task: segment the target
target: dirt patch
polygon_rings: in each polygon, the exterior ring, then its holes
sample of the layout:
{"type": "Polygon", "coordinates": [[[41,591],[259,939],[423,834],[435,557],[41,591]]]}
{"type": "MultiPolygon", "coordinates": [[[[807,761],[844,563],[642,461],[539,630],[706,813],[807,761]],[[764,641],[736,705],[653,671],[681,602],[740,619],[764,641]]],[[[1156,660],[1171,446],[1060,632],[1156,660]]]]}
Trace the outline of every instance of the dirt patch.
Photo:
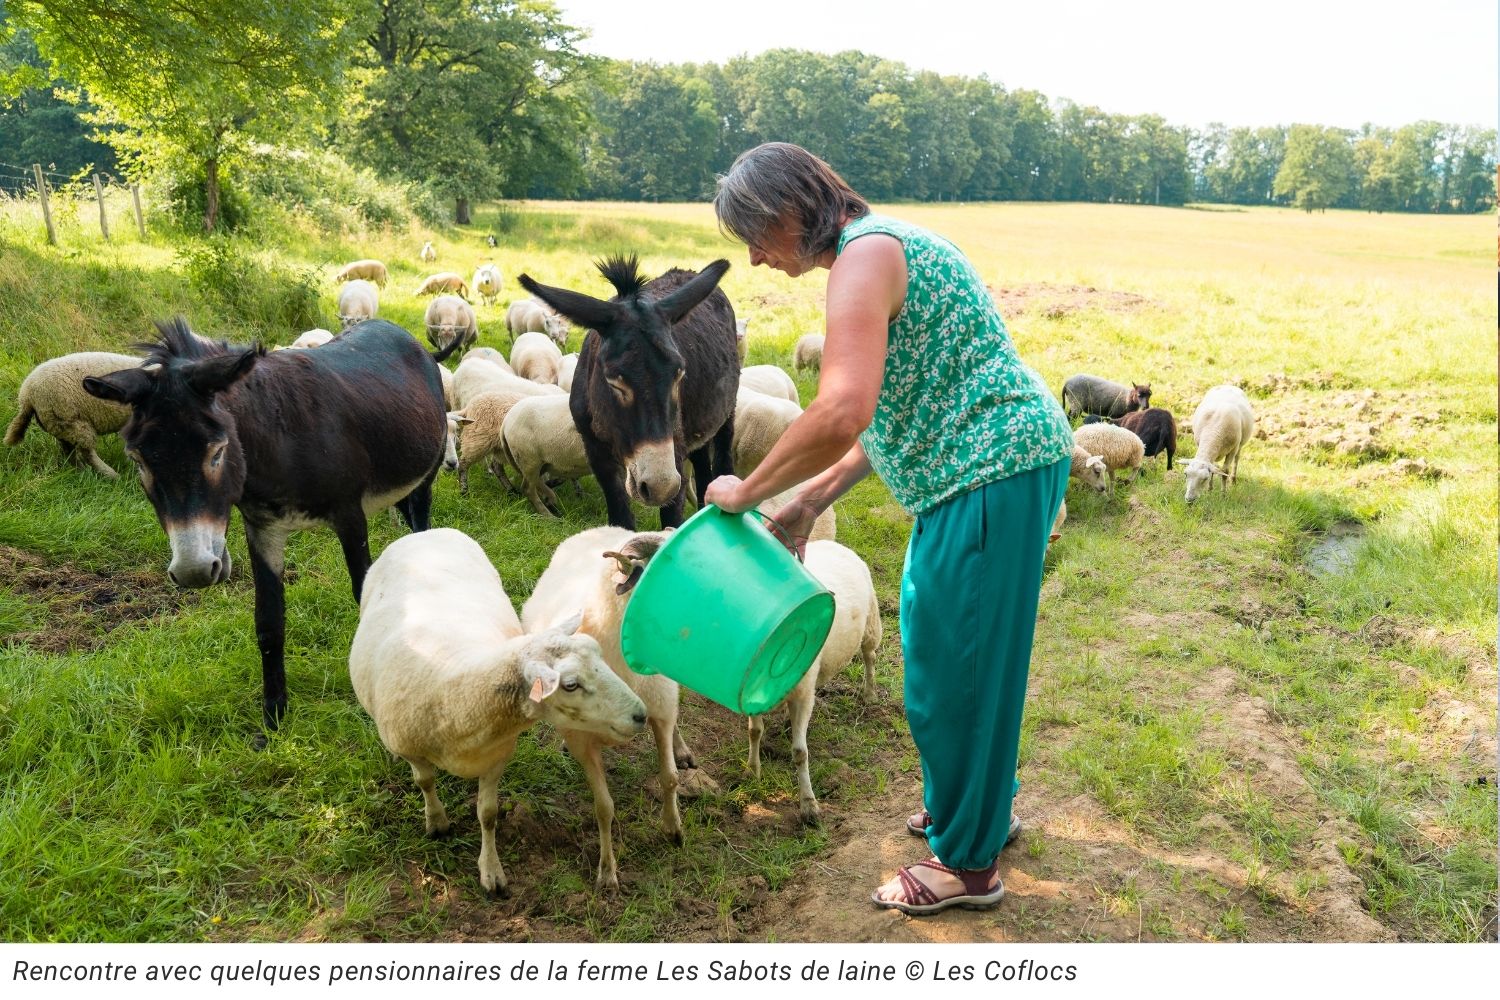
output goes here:
{"type": "Polygon", "coordinates": [[[94,650],[109,640],[111,630],[122,624],[175,612],[197,598],[165,584],[163,573],[129,569],[103,574],[64,563],[49,563],[37,554],[8,546],[0,546],[0,578],[11,591],[46,604],[43,628],[16,632],[6,638],[46,653],[66,653],[94,650]]]}
{"type": "Polygon", "coordinates": [[[1159,306],[1158,302],[1134,293],[1097,288],[1089,286],[1029,283],[1016,286],[999,288],[987,285],[1003,317],[1023,313],[1032,313],[1048,319],[1061,319],[1078,312],[1089,310],[1121,313],[1159,306]]]}
{"type": "MultiPolygon", "coordinates": [[[[1367,388],[1313,396],[1305,393],[1274,395],[1257,411],[1255,437],[1295,448],[1339,456],[1361,463],[1395,458],[1399,449],[1395,442],[1408,440],[1442,423],[1442,412],[1433,408],[1421,393],[1388,391],[1367,388]]],[[[1390,471],[1397,476],[1440,477],[1444,473],[1420,458],[1393,461],[1390,471]]]]}

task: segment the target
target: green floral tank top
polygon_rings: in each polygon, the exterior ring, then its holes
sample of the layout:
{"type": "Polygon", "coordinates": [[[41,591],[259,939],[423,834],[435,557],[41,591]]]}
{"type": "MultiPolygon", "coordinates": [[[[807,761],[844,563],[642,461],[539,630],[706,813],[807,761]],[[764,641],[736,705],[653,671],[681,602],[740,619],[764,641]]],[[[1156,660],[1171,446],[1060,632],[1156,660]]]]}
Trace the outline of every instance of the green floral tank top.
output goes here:
{"type": "Polygon", "coordinates": [[[872,422],[860,439],[873,467],[901,505],[913,513],[922,513],[955,496],[987,483],[1071,457],[1073,444],[1071,428],[1064,412],[1038,374],[1022,363],[987,287],[966,257],[952,243],[920,227],[873,214],[847,224],[836,247],[840,255],[851,240],[877,232],[893,236],[903,244],[908,280],[904,304],[889,328],[883,382],[872,422]]]}

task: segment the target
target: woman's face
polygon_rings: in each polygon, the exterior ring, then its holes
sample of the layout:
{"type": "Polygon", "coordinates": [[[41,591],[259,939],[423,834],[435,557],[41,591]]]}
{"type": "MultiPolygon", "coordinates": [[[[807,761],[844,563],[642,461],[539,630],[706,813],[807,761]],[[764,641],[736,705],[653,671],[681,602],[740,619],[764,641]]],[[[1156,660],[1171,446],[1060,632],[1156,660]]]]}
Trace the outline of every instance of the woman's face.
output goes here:
{"type": "Polygon", "coordinates": [[[795,221],[784,221],[770,226],[759,245],[754,244],[748,245],[751,266],[764,265],[781,271],[791,277],[796,277],[812,269],[812,262],[800,256],[799,243],[802,233],[800,224],[795,221]]]}

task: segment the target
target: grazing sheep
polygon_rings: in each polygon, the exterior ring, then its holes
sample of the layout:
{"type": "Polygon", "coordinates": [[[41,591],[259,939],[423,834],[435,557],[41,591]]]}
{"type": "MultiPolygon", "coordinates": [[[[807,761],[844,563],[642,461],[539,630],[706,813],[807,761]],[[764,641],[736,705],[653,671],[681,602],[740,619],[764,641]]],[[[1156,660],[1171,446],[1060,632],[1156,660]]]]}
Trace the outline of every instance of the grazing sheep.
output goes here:
{"type": "Polygon", "coordinates": [[[792,422],[804,411],[794,402],[766,395],[753,390],[741,389],[736,398],[732,452],[734,475],[747,478],[761,463],[792,422]]]}
{"type": "Polygon", "coordinates": [[[451,409],[455,405],[454,384],[454,378],[452,373],[443,365],[439,364],[439,373],[442,384],[445,406],[451,409]]]}
{"type": "Polygon", "coordinates": [[[515,402],[504,419],[501,442],[505,458],[519,473],[522,489],[535,510],[544,517],[560,516],[559,502],[549,485],[549,480],[576,480],[592,473],[581,437],[573,422],[567,394],[525,397],[515,402]]]}
{"type": "Polygon", "coordinates": [[[468,495],[468,470],[483,461],[490,472],[503,482],[508,491],[516,493],[521,491],[508,474],[503,442],[503,430],[505,419],[514,405],[522,399],[530,398],[532,394],[527,391],[516,391],[512,388],[491,389],[474,396],[462,410],[456,412],[465,419],[458,436],[458,472],[461,494],[468,495]]]}
{"type": "Polygon", "coordinates": [[[805,368],[820,370],[825,338],[823,334],[809,333],[799,338],[794,347],[793,362],[794,370],[799,371],[805,368]]]}
{"type": "Polygon", "coordinates": [[[347,282],[340,291],[338,299],[338,312],[343,329],[347,330],[356,323],[377,317],[379,297],[376,286],[367,280],[355,279],[347,282]]]}
{"type": "Polygon", "coordinates": [[[508,391],[523,395],[538,395],[548,393],[566,395],[557,386],[539,384],[517,376],[508,369],[482,357],[475,357],[472,350],[458,366],[454,373],[454,402],[459,409],[467,408],[476,397],[485,392],[498,391],[508,391]]]}
{"type": "Polygon", "coordinates": [[[1080,414],[1095,414],[1117,419],[1127,412],[1147,408],[1151,391],[1149,384],[1131,386],[1088,374],[1078,374],[1067,379],[1062,390],[1062,402],[1070,419],[1075,418],[1080,414]]]}
{"type": "Polygon", "coordinates": [[[1109,488],[1108,470],[1103,457],[1093,455],[1075,443],[1070,470],[1070,477],[1076,479],[1100,493],[1104,492],[1109,488]]]}
{"type": "Polygon", "coordinates": [[[430,295],[445,292],[457,294],[466,300],[469,300],[469,286],[459,274],[452,272],[441,272],[425,278],[414,291],[414,295],[430,295]]]}
{"type": "Polygon", "coordinates": [[[557,385],[562,355],[555,342],[544,333],[528,332],[516,337],[511,350],[510,363],[517,376],[540,383],[557,385]]]}
{"type": "Polygon", "coordinates": [[[426,241],[423,245],[419,253],[419,257],[422,262],[427,263],[435,262],[437,258],[437,253],[434,246],[431,241],[426,241]]]}
{"type": "Polygon", "coordinates": [[[498,244],[497,238],[492,234],[486,235],[486,245],[491,249],[497,248],[498,244]]]}
{"type": "Polygon", "coordinates": [[[1211,388],[1190,419],[1192,430],[1197,446],[1195,456],[1187,462],[1184,472],[1187,480],[1186,501],[1192,503],[1206,483],[1212,489],[1213,477],[1218,476],[1225,484],[1225,490],[1236,478],[1240,451],[1254,434],[1254,417],[1248,398],[1239,387],[1225,384],[1211,388]]]}
{"type": "Polygon", "coordinates": [[[1108,417],[1101,416],[1097,414],[1085,414],[1082,423],[1086,425],[1098,423],[1115,423],[1115,421],[1108,417]]]}
{"type": "Polygon", "coordinates": [[[478,358],[488,360],[500,366],[508,373],[513,374],[513,370],[503,353],[494,348],[486,347],[472,347],[463,354],[463,359],[478,358]]]}
{"type": "MultiPolygon", "coordinates": [[[[637,533],[622,527],[605,526],[578,533],[560,544],[521,612],[522,626],[531,632],[554,627],[582,611],[580,631],[598,641],[608,666],[642,699],[657,749],[659,790],[663,805],[661,825],[667,836],[680,846],[683,836],[679,799],[679,768],[694,768],[693,757],[678,729],[679,684],[665,675],[637,675],[626,665],[620,647],[620,625],[632,590],[647,563],[666,537],[660,533],[637,533]]],[[[619,887],[611,830],[615,807],[605,778],[602,747],[619,739],[568,727],[566,723],[557,726],[573,756],[581,763],[593,794],[600,844],[597,885],[611,889],[619,887]]]]}
{"type": "Polygon", "coordinates": [[[388,273],[386,267],[381,261],[373,259],[363,259],[348,264],[338,271],[335,277],[336,282],[345,282],[355,279],[363,279],[372,282],[383,289],[388,281],[388,273]]]}
{"type": "Polygon", "coordinates": [[[1167,469],[1171,470],[1177,445],[1177,424],[1172,414],[1164,408],[1151,407],[1125,414],[1118,422],[1120,426],[1135,433],[1143,441],[1145,458],[1153,458],[1164,451],[1167,456],[1167,469]]]}
{"type": "Polygon", "coordinates": [[[579,354],[575,352],[563,356],[559,364],[558,377],[558,386],[566,391],[570,391],[579,358],[579,354]]]}
{"type": "MultiPolygon", "coordinates": [[[[830,505],[815,520],[807,541],[835,540],[837,529],[837,518],[834,506],[830,505]]],[[[802,489],[803,485],[799,484],[761,503],[757,508],[759,512],[773,518],[779,517],[780,512],[802,489]]]]}
{"type": "Polygon", "coordinates": [[[459,468],[457,445],[462,426],[471,422],[469,418],[461,413],[449,410],[446,415],[447,419],[447,431],[443,463],[444,468],[448,471],[455,471],[459,468]]]}
{"type": "Polygon", "coordinates": [[[289,347],[293,349],[309,349],[319,347],[333,339],[334,334],[325,329],[317,328],[303,332],[289,347]]]}
{"type": "MultiPolygon", "coordinates": [[[[806,546],[805,568],[834,594],[835,610],[833,625],[815,661],[784,701],[791,715],[793,758],[797,771],[801,820],[810,825],[819,820],[819,806],[811,784],[807,735],[817,689],[859,653],[864,663],[863,697],[869,701],[875,694],[874,673],[875,655],[882,638],[882,622],[870,572],[865,562],[849,549],[833,541],[813,541],[806,546]]],[[[765,729],[765,715],[755,715],[747,718],[749,741],[748,764],[755,778],[760,776],[760,752],[765,729]]]]}
{"type": "Polygon", "coordinates": [[[1109,424],[1094,424],[1078,428],[1074,434],[1075,444],[1094,456],[1103,458],[1109,475],[1110,488],[1113,489],[1116,471],[1126,467],[1133,470],[1132,481],[1138,477],[1144,453],[1144,445],[1140,438],[1125,428],[1109,424]]]}
{"type": "Polygon", "coordinates": [[[97,398],[83,389],[84,378],[99,378],[120,370],[139,367],[142,362],[138,356],[104,352],[82,352],[62,356],[40,363],[24,379],[18,393],[18,411],[7,430],[3,443],[9,446],[19,445],[33,416],[43,430],[58,440],[67,459],[78,466],[87,464],[107,478],[117,478],[117,473],[95,451],[97,436],[114,434],[122,428],[132,413],[128,405],[97,398]]]}
{"type": "Polygon", "coordinates": [[[744,319],[736,319],[736,350],[740,365],[743,367],[746,358],[747,350],[747,333],[748,321],[744,319]]]}
{"type": "Polygon", "coordinates": [[[544,303],[534,299],[525,299],[512,302],[508,308],[506,322],[513,340],[524,333],[533,332],[545,333],[561,348],[566,345],[569,327],[568,321],[544,303]]]}
{"type": "Polygon", "coordinates": [[[470,304],[459,296],[446,294],[435,297],[429,304],[423,317],[427,338],[433,346],[442,349],[458,338],[460,347],[465,347],[476,342],[479,332],[475,312],[470,304]]]}
{"type": "Polygon", "coordinates": [[[795,383],[790,375],[777,365],[768,364],[748,367],[741,370],[739,380],[740,389],[750,389],[771,397],[783,399],[800,404],[800,397],[795,383]]]}
{"type": "Polygon", "coordinates": [[[492,263],[486,263],[475,269],[472,286],[480,296],[484,304],[489,305],[498,297],[502,281],[501,274],[497,266],[492,263]]]}
{"type": "Polygon", "coordinates": [[[597,739],[625,740],[642,731],[647,720],[645,704],[605,665],[598,642],[578,630],[578,616],[532,634],[524,634],[498,574],[478,544],[458,530],[440,528],[405,536],[389,544],[369,570],[349,659],[350,675],[357,698],[374,722],[385,748],[408,763],[423,797],[425,829],[429,836],[444,836],[451,823],[434,787],[437,768],[478,782],[477,812],[481,830],[478,866],[482,888],[493,894],[504,894],[507,882],[496,848],[499,781],[521,733],[540,720],[597,739]]]}

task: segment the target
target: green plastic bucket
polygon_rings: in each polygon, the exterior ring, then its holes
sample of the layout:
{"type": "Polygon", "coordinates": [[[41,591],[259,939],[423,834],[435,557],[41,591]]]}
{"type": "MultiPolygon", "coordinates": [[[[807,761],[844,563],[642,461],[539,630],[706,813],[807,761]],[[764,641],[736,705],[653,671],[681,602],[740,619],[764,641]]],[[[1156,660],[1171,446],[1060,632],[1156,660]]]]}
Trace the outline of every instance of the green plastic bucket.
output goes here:
{"type": "Polygon", "coordinates": [[[663,674],[731,710],[749,715],[764,713],[777,706],[805,674],[826,640],[834,615],[834,598],[760,522],[758,515],[728,514],[708,504],[671,534],[649,562],[633,590],[621,626],[621,650],[626,663],[639,674],[663,674]]]}

